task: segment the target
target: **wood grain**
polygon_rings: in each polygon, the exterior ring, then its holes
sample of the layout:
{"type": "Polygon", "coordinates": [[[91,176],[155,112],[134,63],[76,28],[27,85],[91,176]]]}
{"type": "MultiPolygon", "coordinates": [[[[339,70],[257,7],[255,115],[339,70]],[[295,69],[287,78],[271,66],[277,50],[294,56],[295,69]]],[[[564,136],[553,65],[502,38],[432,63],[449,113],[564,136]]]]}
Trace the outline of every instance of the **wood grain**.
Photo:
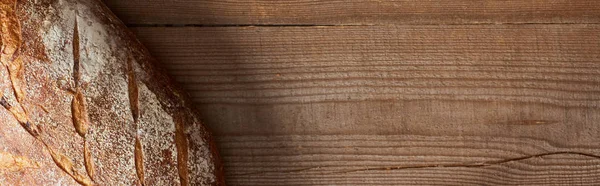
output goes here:
{"type": "Polygon", "coordinates": [[[598,144],[575,147],[565,147],[550,141],[524,137],[512,138],[493,136],[432,136],[410,135],[322,135],[300,136],[237,136],[222,137],[219,141],[228,170],[228,183],[234,185],[350,185],[357,184],[382,185],[505,185],[593,185],[600,182],[600,159],[591,153],[600,153],[598,144]]]}
{"type": "Polygon", "coordinates": [[[251,27],[133,28],[135,32],[173,77],[190,93],[207,124],[215,131],[226,168],[227,182],[231,185],[384,185],[388,184],[501,185],[514,184],[537,185],[594,185],[599,183],[600,169],[600,60],[600,24],[502,24],[498,25],[409,25],[373,26],[251,27]]]}
{"type": "Polygon", "coordinates": [[[260,0],[238,0],[216,1],[183,0],[175,1],[153,0],[137,1],[103,0],[126,24],[176,24],[221,25],[297,25],[362,25],[385,24],[455,24],[504,23],[598,23],[600,19],[600,2],[593,0],[539,0],[533,1],[511,0],[496,1],[474,0],[456,0],[452,1],[436,0],[432,1],[410,0],[353,0],[349,1],[333,0],[282,0],[278,1],[260,0]]]}
{"type": "Polygon", "coordinates": [[[533,25],[525,26],[503,25],[496,26],[480,25],[451,26],[338,27],[254,28],[141,28],[135,30],[159,59],[165,62],[172,75],[188,89],[198,103],[259,104],[304,103],[340,101],[390,100],[421,100],[430,99],[453,100],[530,102],[563,106],[598,107],[600,102],[599,71],[599,25],[533,25]]]}

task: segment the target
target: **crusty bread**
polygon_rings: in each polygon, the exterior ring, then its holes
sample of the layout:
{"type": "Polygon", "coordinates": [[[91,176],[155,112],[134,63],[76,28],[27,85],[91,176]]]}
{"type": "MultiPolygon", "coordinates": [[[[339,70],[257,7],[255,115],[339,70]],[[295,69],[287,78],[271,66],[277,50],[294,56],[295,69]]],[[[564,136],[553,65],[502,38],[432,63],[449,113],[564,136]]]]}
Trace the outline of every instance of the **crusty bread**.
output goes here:
{"type": "Polygon", "coordinates": [[[0,105],[0,185],[219,185],[223,184],[220,164],[211,137],[186,98],[163,73],[154,66],[154,61],[143,47],[99,0],[0,0],[1,32],[0,105]]]}

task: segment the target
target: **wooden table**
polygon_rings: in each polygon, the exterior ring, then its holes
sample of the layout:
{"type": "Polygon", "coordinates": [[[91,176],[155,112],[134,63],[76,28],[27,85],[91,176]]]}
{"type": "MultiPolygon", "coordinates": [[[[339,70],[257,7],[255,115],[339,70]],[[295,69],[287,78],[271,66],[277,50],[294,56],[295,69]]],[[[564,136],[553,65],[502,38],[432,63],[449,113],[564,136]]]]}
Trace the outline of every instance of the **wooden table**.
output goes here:
{"type": "Polygon", "coordinates": [[[209,127],[213,129],[225,164],[228,185],[385,185],[389,184],[498,185],[518,184],[533,185],[567,184],[572,185],[600,185],[600,0],[506,0],[499,1],[465,0],[373,0],[369,1],[347,0],[222,0],[138,1],[104,0],[126,24],[128,24],[168,71],[191,95],[209,127]]]}

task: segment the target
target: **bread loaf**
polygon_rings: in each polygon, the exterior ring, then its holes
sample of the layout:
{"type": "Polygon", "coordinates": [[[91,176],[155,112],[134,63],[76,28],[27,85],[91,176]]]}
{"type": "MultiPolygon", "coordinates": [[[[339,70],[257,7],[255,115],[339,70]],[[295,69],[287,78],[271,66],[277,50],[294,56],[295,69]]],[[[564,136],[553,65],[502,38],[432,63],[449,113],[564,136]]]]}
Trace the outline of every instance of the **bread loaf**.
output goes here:
{"type": "Polygon", "coordinates": [[[183,93],[177,89],[165,74],[154,66],[154,61],[143,47],[117,18],[98,0],[0,0],[1,32],[0,105],[0,185],[219,185],[223,184],[220,164],[211,137],[183,93]]]}

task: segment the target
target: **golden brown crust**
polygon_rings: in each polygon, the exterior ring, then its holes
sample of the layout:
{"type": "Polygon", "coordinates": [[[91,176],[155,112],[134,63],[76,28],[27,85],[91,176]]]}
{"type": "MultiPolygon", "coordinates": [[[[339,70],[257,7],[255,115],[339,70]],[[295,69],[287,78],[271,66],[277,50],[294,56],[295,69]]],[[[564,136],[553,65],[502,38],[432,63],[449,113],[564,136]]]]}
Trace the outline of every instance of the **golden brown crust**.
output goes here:
{"type": "Polygon", "coordinates": [[[85,166],[87,173],[91,180],[94,180],[95,170],[94,162],[89,145],[89,144],[86,140],[84,143],[84,154],[85,166]]]}
{"type": "Polygon", "coordinates": [[[45,185],[49,184],[72,185],[77,183],[87,185],[223,185],[222,173],[211,137],[181,91],[173,86],[172,81],[153,65],[154,61],[147,52],[126,29],[98,0],[68,0],[56,1],[48,0],[30,1],[0,0],[2,25],[1,36],[2,45],[0,78],[0,128],[10,128],[11,133],[4,134],[7,138],[0,138],[0,143],[8,147],[4,150],[0,149],[0,173],[0,185],[45,185]],[[17,179],[16,175],[25,173],[35,176],[17,179]],[[19,141],[25,134],[27,140],[19,141]]]}

